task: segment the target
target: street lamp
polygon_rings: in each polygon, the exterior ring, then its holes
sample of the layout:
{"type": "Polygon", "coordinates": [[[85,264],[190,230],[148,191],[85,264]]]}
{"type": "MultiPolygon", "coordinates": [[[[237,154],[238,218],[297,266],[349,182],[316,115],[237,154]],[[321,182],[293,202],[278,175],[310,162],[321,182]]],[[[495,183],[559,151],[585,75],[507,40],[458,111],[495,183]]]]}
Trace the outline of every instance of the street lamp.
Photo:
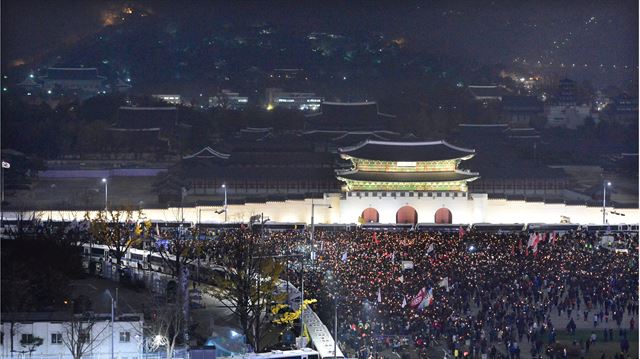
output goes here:
{"type": "MultiPolygon", "coordinates": [[[[314,241],[314,214],[315,206],[319,206],[324,207],[331,208],[331,204],[315,204],[312,197],[311,210],[311,233],[310,237],[311,247],[311,253],[316,253],[313,251],[314,241]]],[[[301,259],[302,263],[301,270],[301,278],[302,276],[301,285],[301,309],[304,304],[304,263],[305,255],[301,259]]],[[[303,312],[300,317],[301,321],[301,330],[304,331],[304,321],[303,312]]],[[[314,256],[311,254],[312,258],[314,256]]]]}
{"type": "Polygon", "coordinates": [[[338,290],[339,286],[337,282],[338,280],[337,276],[335,276],[332,270],[328,270],[326,274],[326,280],[330,288],[328,289],[333,293],[329,295],[332,296],[334,300],[334,338],[333,359],[337,358],[337,352],[338,330],[337,320],[338,298],[338,290]]]}
{"type": "Polygon", "coordinates": [[[108,182],[106,178],[102,178],[102,183],[104,183],[105,187],[105,212],[108,211],[108,182]]]}
{"type": "Polygon", "coordinates": [[[606,181],[604,182],[603,183],[603,206],[602,210],[603,214],[603,224],[607,224],[606,219],[606,193],[607,187],[611,187],[612,183],[610,181],[606,181]]]}
{"type": "MultiPolygon", "coordinates": [[[[111,301],[111,359],[114,359],[114,332],[115,312],[115,308],[117,307],[117,303],[116,299],[112,296],[109,290],[108,289],[104,292],[110,297],[111,301]]],[[[118,289],[116,287],[116,298],[117,296],[117,291],[118,289]]]]}
{"type": "Polygon", "coordinates": [[[310,240],[312,249],[313,251],[314,239],[314,234],[315,230],[314,221],[314,214],[315,206],[326,207],[330,209],[331,208],[332,208],[330,204],[316,204],[315,205],[314,200],[312,197],[311,204],[311,231],[310,240]]]}
{"type": "Polygon", "coordinates": [[[227,220],[227,189],[226,184],[222,184],[222,187],[224,191],[224,212],[225,216],[224,221],[226,224],[227,220]]]}
{"type": "Polygon", "coordinates": [[[4,214],[2,210],[4,207],[4,170],[6,169],[10,169],[11,166],[9,162],[3,160],[1,161],[0,174],[0,225],[3,229],[4,214]]]}

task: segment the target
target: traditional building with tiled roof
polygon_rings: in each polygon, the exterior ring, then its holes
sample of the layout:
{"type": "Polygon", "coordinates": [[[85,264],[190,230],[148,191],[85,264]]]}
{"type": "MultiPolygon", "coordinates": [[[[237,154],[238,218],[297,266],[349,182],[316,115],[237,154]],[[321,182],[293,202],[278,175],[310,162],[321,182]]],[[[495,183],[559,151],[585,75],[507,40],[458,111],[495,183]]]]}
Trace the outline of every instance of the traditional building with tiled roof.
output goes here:
{"type": "Polygon", "coordinates": [[[377,102],[371,102],[344,103],[338,102],[323,102],[321,106],[321,112],[313,114],[306,115],[306,127],[310,129],[320,129],[345,130],[349,131],[356,130],[370,130],[383,129],[387,128],[388,121],[392,120],[397,116],[379,112],[377,102]]]}
{"type": "Polygon", "coordinates": [[[353,167],[347,171],[341,170],[337,172],[338,179],[345,182],[344,191],[364,191],[456,191],[467,192],[467,182],[475,180],[480,176],[476,173],[459,170],[458,166],[461,161],[469,159],[475,155],[476,151],[451,145],[444,141],[420,142],[396,142],[367,140],[357,145],[338,149],[341,157],[352,162],[353,167]]]}
{"type": "Polygon", "coordinates": [[[44,90],[53,90],[57,88],[64,90],[72,90],[90,92],[95,94],[102,90],[103,90],[103,83],[107,77],[99,76],[97,68],[48,68],[46,76],[40,77],[40,79],[43,83],[42,86],[44,90]]]}

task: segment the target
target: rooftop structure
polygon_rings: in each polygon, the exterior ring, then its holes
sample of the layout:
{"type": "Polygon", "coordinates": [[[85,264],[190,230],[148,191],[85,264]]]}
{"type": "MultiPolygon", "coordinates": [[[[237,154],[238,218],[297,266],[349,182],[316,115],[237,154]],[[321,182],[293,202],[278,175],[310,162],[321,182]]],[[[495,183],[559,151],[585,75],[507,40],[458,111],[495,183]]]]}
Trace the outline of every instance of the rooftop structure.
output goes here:
{"type": "Polygon", "coordinates": [[[103,89],[103,83],[107,78],[98,75],[98,70],[95,68],[49,68],[47,71],[47,75],[40,78],[44,90],[52,90],[58,87],[64,90],[77,90],[95,93],[103,89]]]}
{"type": "Polygon", "coordinates": [[[539,116],[543,116],[543,107],[541,102],[536,97],[530,96],[503,96],[502,101],[502,107],[506,119],[512,127],[530,127],[531,121],[539,116]]]}
{"type": "Polygon", "coordinates": [[[342,158],[352,162],[353,167],[348,170],[336,170],[337,178],[345,183],[343,191],[395,191],[399,190],[410,191],[467,191],[467,183],[480,177],[477,173],[459,170],[458,166],[461,161],[472,158],[475,154],[474,150],[453,146],[444,141],[420,142],[396,142],[367,140],[357,145],[338,149],[342,158]]]}
{"type": "Polygon", "coordinates": [[[551,168],[537,162],[536,158],[543,149],[541,134],[533,128],[523,127],[512,128],[505,124],[460,124],[457,133],[450,140],[455,143],[473,146],[479,153],[467,162],[468,166],[482,173],[482,178],[470,184],[470,190],[474,192],[488,193],[490,195],[501,194],[508,195],[537,196],[543,198],[562,198],[568,185],[568,177],[562,169],[551,168]]]}
{"type": "Polygon", "coordinates": [[[104,77],[98,76],[98,72],[96,68],[49,68],[47,71],[47,76],[43,77],[43,79],[52,80],[83,80],[87,81],[94,80],[104,80],[104,77]]]}
{"type": "Polygon", "coordinates": [[[387,122],[395,118],[394,115],[379,112],[377,102],[371,102],[343,103],[341,102],[324,102],[321,106],[321,113],[307,115],[306,126],[311,129],[315,129],[319,130],[324,129],[361,130],[370,130],[383,129],[387,127],[387,122]]]}
{"type": "Polygon", "coordinates": [[[503,95],[505,91],[501,88],[495,85],[469,85],[468,90],[475,100],[480,101],[501,101],[503,95]]]}

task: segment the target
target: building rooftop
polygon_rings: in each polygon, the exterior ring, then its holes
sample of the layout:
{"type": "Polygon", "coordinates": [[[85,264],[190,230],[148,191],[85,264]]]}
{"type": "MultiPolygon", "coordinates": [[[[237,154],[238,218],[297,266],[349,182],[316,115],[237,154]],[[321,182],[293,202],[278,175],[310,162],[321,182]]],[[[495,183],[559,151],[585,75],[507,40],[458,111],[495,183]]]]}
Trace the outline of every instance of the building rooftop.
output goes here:
{"type": "Polygon", "coordinates": [[[43,77],[43,79],[54,80],[102,80],[106,78],[98,76],[98,70],[95,68],[49,68],[47,71],[47,76],[43,77]]]}
{"type": "MultiPolygon", "coordinates": [[[[70,320],[74,314],[68,311],[56,312],[1,312],[0,319],[3,322],[65,322],[70,320]]],[[[141,314],[131,313],[133,314],[124,314],[116,316],[116,321],[142,321],[143,319],[141,314]]],[[[111,314],[107,313],[90,313],[98,320],[103,321],[107,321],[111,319],[111,314]]],[[[83,315],[81,314],[75,314],[75,316],[80,317],[83,315]]]]}
{"type": "Polygon", "coordinates": [[[470,172],[458,171],[436,172],[372,172],[350,171],[348,172],[339,172],[335,175],[339,178],[358,181],[385,182],[443,182],[467,180],[473,180],[478,178],[479,174],[470,172]]]}
{"type": "Polygon", "coordinates": [[[152,128],[165,128],[178,124],[178,109],[175,107],[120,107],[117,114],[116,124],[114,127],[131,129],[152,128]]]}
{"type": "Polygon", "coordinates": [[[355,129],[367,129],[367,130],[384,128],[387,120],[395,118],[395,116],[379,112],[377,103],[373,102],[341,103],[337,102],[322,102],[320,113],[312,114],[306,116],[307,127],[315,129],[344,129],[348,130],[355,129]]]}
{"type": "Polygon", "coordinates": [[[469,93],[477,99],[500,99],[505,93],[504,89],[495,85],[486,86],[478,85],[469,85],[468,88],[469,93]]]}
{"type": "Polygon", "coordinates": [[[510,96],[503,96],[502,103],[504,108],[514,109],[518,109],[533,110],[533,109],[542,111],[542,104],[536,97],[532,96],[510,96]]]}
{"type": "Polygon", "coordinates": [[[390,161],[417,161],[415,162],[461,159],[469,159],[475,154],[475,150],[454,146],[445,141],[419,142],[400,142],[382,141],[366,140],[359,144],[354,146],[340,148],[338,152],[344,156],[371,160],[390,161]]]}
{"type": "Polygon", "coordinates": [[[213,150],[211,147],[207,146],[206,147],[199,151],[193,154],[189,155],[183,157],[183,159],[199,158],[215,158],[227,160],[230,156],[229,154],[224,153],[213,150]]]}

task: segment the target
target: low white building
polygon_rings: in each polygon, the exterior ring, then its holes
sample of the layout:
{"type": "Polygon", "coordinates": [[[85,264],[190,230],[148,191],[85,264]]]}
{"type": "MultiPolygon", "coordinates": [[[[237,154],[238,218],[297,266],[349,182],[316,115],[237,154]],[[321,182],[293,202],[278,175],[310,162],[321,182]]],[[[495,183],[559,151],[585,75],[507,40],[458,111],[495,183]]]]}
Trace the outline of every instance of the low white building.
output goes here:
{"type": "MultiPolygon", "coordinates": [[[[0,358],[45,357],[61,359],[73,358],[72,350],[76,352],[76,356],[89,357],[94,359],[105,358],[111,358],[112,337],[111,322],[111,315],[92,313],[84,315],[65,312],[46,312],[22,313],[2,313],[0,337],[0,358]]],[[[115,324],[113,328],[113,357],[120,359],[141,359],[143,350],[143,314],[122,314],[116,317],[115,324]]]]}
{"type": "Polygon", "coordinates": [[[155,94],[151,96],[155,99],[160,100],[172,105],[180,105],[182,104],[181,95],[177,94],[155,94]]]}
{"type": "Polygon", "coordinates": [[[275,107],[306,111],[315,111],[319,110],[322,102],[323,102],[323,98],[312,92],[309,93],[305,92],[285,92],[281,89],[277,88],[270,88],[266,90],[267,109],[272,109],[275,107]]]}
{"type": "Polygon", "coordinates": [[[213,107],[224,108],[234,110],[241,110],[247,107],[248,103],[248,97],[239,95],[239,93],[224,89],[215,96],[209,98],[209,107],[213,107]]]}

